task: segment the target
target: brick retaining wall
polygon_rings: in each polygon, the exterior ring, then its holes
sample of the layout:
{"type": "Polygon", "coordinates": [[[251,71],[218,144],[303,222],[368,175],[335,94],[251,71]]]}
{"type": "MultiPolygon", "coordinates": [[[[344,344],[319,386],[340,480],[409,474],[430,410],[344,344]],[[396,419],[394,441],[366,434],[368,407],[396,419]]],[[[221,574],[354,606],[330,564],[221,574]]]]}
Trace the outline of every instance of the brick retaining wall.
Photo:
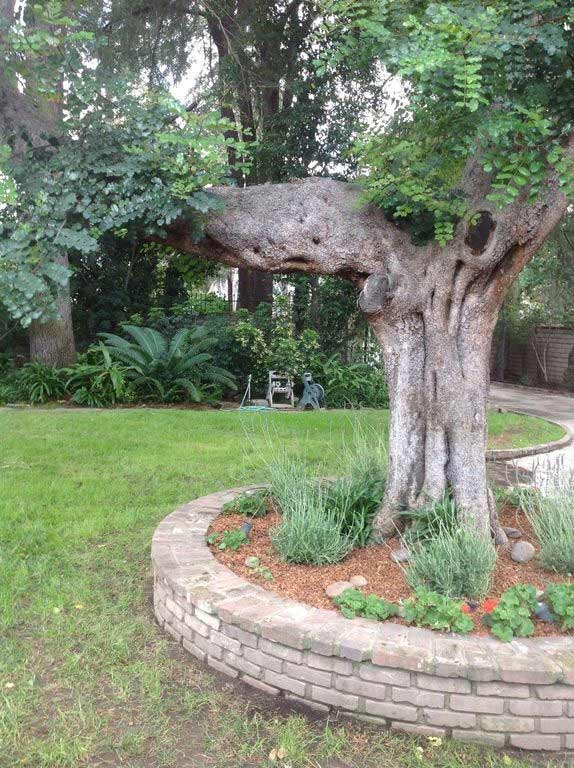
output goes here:
{"type": "Polygon", "coordinates": [[[344,619],[338,612],[318,609],[285,598],[242,579],[214,558],[206,543],[206,530],[225,504],[244,488],[198,498],[165,518],[154,534],[152,549],[154,572],[154,609],[158,621],[189,653],[219,672],[240,680],[272,696],[281,696],[319,710],[339,709],[351,716],[410,733],[450,737],[464,741],[534,750],[574,750],[574,638],[537,638],[504,644],[492,638],[438,633],[391,623],[344,619]]]}

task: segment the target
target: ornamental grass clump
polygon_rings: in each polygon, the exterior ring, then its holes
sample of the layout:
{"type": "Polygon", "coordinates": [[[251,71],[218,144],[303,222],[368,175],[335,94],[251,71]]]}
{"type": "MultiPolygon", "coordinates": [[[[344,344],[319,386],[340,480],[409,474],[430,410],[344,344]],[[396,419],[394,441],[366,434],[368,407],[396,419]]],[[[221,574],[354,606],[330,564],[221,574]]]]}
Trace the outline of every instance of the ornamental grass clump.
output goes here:
{"type": "Polygon", "coordinates": [[[546,569],[565,574],[574,573],[574,486],[570,477],[558,483],[555,487],[547,489],[544,494],[540,493],[536,495],[526,494],[521,494],[521,506],[531,524],[540,545],[540,559],[542,564],[546,569]]]}
{"type": "Polygon", "coordinates": [[[281,457],[268,465],[271,478],[271,493],[277,502],[282,512],[282,521],[271,533],[271,538],[276,549],[285,562],[320,565],[339,562],[347,555],[354,545],[353,539],[342,531],[340,515],[335,511],[328,509],[326,491],[317,480],[309,476],[303,463],[281,457]]]}
{"type": "Polygon", "coordinates": [[[458,598],[479,599],[485,596],[489,590],[496,561],[496,551],[490,539],[470,532],[462,528],[452,530],[443,527],[433,538],[420,545],[410,548],[410,564],[405,570],[406,578],[410,586],[415,589],[423,587],[450,598],[458,598]]]}

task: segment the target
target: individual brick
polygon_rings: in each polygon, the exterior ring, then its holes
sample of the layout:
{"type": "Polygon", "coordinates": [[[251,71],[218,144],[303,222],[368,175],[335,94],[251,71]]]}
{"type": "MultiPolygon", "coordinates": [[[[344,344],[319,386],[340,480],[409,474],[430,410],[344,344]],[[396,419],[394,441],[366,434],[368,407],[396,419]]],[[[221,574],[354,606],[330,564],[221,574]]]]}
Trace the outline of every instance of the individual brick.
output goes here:
{"type": "Polygon", "coordinates": [[[283,669],[284,674],[285,674],[296,679],[302,680],[322,686],[326,687],[330,687],[331,683],[331,673],[329,672],[310,668],[303,665],[299,665],[288,662],[286,662],[283,669]]]}
{"type": "Polygon", "coordinates": [[[312,701],[290,693],[285,693],[285,699],[294,704],[303,706],[322,713],[328,713],[330,708],[327,705],[312,701]]]}
{"type": "Polygon", "coordinates": [[[224,651],[223,655],[223,659],[225,663],[253,678],[259,678],[262,674],[262,668],[254,664],[241,656],[239,656],[230,651],[224,651]]]}
{"type": "Polygon", "coordinates": [[[511,733],[513,732],[518,733],[530,732],[534,730],[534,720],[531,718],[506,715],[497,716],[483,715],[481,721],[482,727],[488,731],[504,732],[511,733]]]}
{"type": "Polygon", "coordinates": [[[358,709],[359,699],[357,696],[349,695],[333,689],[327,688],[323,688],[313,685],[311,689],[311,699],[324,703],[334,707],[352,711],[358,709]]]}
{"type": "Polygon", "coordinates": [[[303,697],[306,689],[305,683],[282,674],[279,674],[268,669],[264,670],[264,681],[270,685],[290,692],[303,697]]]}
{"type": "Polygon", "coordinates": [[[280,691],[279,689],[264,682],[256,678],[250,676],[246,674],[242,674],[240,678],[244,683],[261,691],[271,696],[275,696],[279,695],[280,691]]]}
{"type": "Polygon", "coordinates": [[[169,597],[166,597],[166,602],[165,600],[166,607],[178,620],[182,621],[184,614],[182,607],[169,597]]]}
{"type": "Polygon", "coordinates": [[[310,637],[310,650],[317,654],[328,656],[336,656],[339,652],[341,636],[341,630],[340,621],[336,624],[327,624],[322,627],[314,628],[310,637]]]}
{"type": "Polygon", "coordinates": [[[562,718],[541,718],[540,721],[539,729],[542,733],[555,734],[559,733],[574,734],[574,718],[560,717],[562,718]]]}
{"type": "Polygon", "coordinates": [[[561,741],[560,736],[556,736],[535,734],[510,734],[510,742],[511,746],[521,749],[530,750],[560,751],[561,747],[561,741]]]}
{"type": "Polygon", "coordinates": [[[493,747],[503,747],[505,743],[505,735],[496,733],[488,733],[480,731],[453,729],[452,733],[452,737],[457,740],[467,742],[487,745],[493,747]]]}
{"type": "Polygon", "coordinates": [[[232,678],[238,678],[238,671],[221,661],[213,657],[207,657],[207,664],[218,672],[232,678]]]}
{"type": "Polygon", "coordinates": [[[277,658],[264,653],[258,649],[243,648],[243,656],[253,663],[266,669],[279,673],[281,673],[283,668],[283,661],[277,658]]]}
{"type": "Polygon", "coordinates": [[[450,698],[450,705],[451,709],[458,711],[491,714],[502,714],[504,707],[504,700],[491,697],[483,697],[468,695],[461,695],[453,694],[450,698]]]}
{"type": "Polygon", "coordinates": [[[539,699],[546,700],[574,700],[574,686],[564,685],[549,685],[545,686],[536,686],[535,691],[539,699]]]}
{"type": "Polygon", "coordinates": [[[382,667],[378,667],[368,663],[359,665],[359,675],[363,680],[396,686],[408,687],[411,683],[411,676],[410,672],[399,670],[395,670],[382,667]]]}
{"type": "Polygon", "coordinates": [[[527,700],[517,700],[509,702],[509,710],[513,715],[536,717],[536,716],[547,717],[558,717],[564,714],[564,706],[562,701],[543,701],[532,699],[527,700]]]}
{"type": "Polygon", "coordinates": [[[397,721],[393,721],[391,724],[391,728],[398,731],[421,736],[443,737],[446,732],[444,728],[434,727],[419,723],[409,723],[397,721]]]}
{"type": "Polygon", "coordinates": [[[208,639],[200,635],[195,634],[193,640],[194,645],[205,653],[210,656],[218,659],[222,659],[223,655],[223,649],[219,646],[215,645],[208,639]]]}
{"type": "Polygon", "coordinates": [[[236,640],[243,645],[253,648],[257,647],[259,640],[258,636],[244,630],[234,625],[223,624],[221,627],[221,631],[228,636],[236,640]]]}
{"type": "Polygon", "coordinates": [[[182,642],[184,648],[201,662],[206,662],[207,654],[192,643],[184,638],[182,642]]]}
{"type": "Polygon", "coordinates": [[[489,696],[513,698],[527,698],[530,694],[528,685],[521,685],[508,683],[492,682],[481,682],[476,684],[476,691],[479,696],[489,696]]]}
{"type": "Polygon", "coordinates": [[[443,693],[427,691],[419,691],[418,689],[400,688],[392,688],[392,700],[397,703],[409,703],[418,707],[443,708],[445,705],[445,696],[443,693]]]}
{"type": "Polygon", "coordinates": [[[387,686],[376,683],[370,683],[351,677],[344,677],[337,676],[335,685],[336,689],[346,693],[353,694],[370,698],[384,700],[386,696],[387,686]]]}
{"type": "Polygon", "coordinates": [[[477,723],[475,714],[442,710],[429,709],[425,711],[425,720],[428,724],[432,725],[464,729],[469,728],[474,728],[477,723]]]}
{"type": "Polygon", "coordinates": [[[417,674],[417,683],[418,687],[430,690],[448,692],[453,693],[466,694],[471,692],[471,683],[467,680],[463,679],[443,678],[427,675],[417,674]]]}
{"type": "Polygon", "coordinates": [[[238,655],[242,654],[242,646],[237,640],[215,630],[211,630],[209,637],[210,640],[215,644],[238,655]]]}
{"type": "Polygon", "coordinates": [[[547,657],[540,653],[536,654],[533,653],[526,656],[516,656],[504,659],[504,663],[500,665],[500,679],[505,682],[539,685],[553,684],[560,679],[561,673],[560,668],[547,657]]]}
{"type": "Polygon", "coordinates": [[[339,653],[342,658],[360,662],[371,658],[376,634],[367,628],[362,627],[358,627],[346,633],[341,637],[340,644],[339,653]]]}
{"type": "Polygon", "coordinates": [[[206,638],[208,637],[210,632],[210,628],[197,619],[195,616],[189,614],[185,614],[184,622],[192,631],[206,638]]]}
{"type": "Polygon", "coordinates": [[[297,622],[284,619],[280,613],[261,624],[261,636],[266,639],[300,650],[307,648],[309,644],[309,630],[306,628],[304,618],[297,622]]]}
{"type": "Polygon", "coordinates": [[[262,638],[259,644],[259,648],[264,652],[277,657],[296,664],[301,664],[303,660],[303,655],[302,651],[297,649],[288,647],[262,638]]]}
{"type": "Polygon", "coordinates": [[[432,673],[434,670],[434,658],[430,648],[425,651],[419,648],[412,648],[404,644],[397,644],[389,643],[382,646],[375,647],[372,654],[372,658],[373,664],[388,667],[419,672],[432,673]]]}
{"type": "Polygon", "coordinates": [[[367,713],[380,716],[390,720],[396,720],[404,722],[415,722],[418,717],[417,708],[413,706],[396,704],[392,702],[386,702],[374,701],[367,699],[365,703],[365,708],[367,713]]]}
{"type": "Polygon", "coordinates": [[[333,671],[340,675],[350,676],[353,671],[353,664],[351,661],[329,656],[323,656],[309,651],[306,655],[303,663],[311,667],[328,671],[333,671]]]}
{"type": "Polygon", "coordinates": [[[219,630],[221,623],[220,619],[218,617],[204,611],[197,607],[196,607],[195,611],[195,615],[198,620],[203,623],[216,630],[219,630]]]}

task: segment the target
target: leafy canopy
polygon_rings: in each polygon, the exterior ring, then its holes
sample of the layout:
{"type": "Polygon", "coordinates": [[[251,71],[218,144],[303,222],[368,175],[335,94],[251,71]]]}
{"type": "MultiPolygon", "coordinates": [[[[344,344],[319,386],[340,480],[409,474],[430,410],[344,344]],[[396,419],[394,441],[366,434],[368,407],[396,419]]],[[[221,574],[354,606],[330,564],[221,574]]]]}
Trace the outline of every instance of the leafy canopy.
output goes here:
{"type": "Polygon", "coordinates": [[[377,64],[391,77],[390,88],[399,91],[398,106],[389,121],[364,135],[357,148],[365,172],[367,196],[395,216],[431,223],[437,240],[443,244],[452,236],[455,220],[473,215],[473,207],[463,183],[463,172],[468,160],[475,157],[492,181],[490,200],[497,205],[511,204],[526,186],[534,202],[550,169],[555,169],[568,196],[574,193],[574,166],[564,147],[574,128],[574,10],[569,0],[511,0],[428,2],[417,0],[323,0],[324,31],[333,42],[320,68],[335,67],[341,59],[353,60],[358,69],[377,64]]]}
{"type": "Polygon", "coordinates": [[[234,145],[237,168],[243,169],[243,143],[228,136],[229,123],[216,112],[194,115],[166,93],[125,79],[103,77],[86,63],[97,54],[97,41],[85,33],[73,33],[74,22],[56,13],[61,4],[51,2],[45,7],[47,29],[32,34],[30,43],[18,23],[9,28],[1,52],[9,63],[1,79],[13,88],[28,71],[32,85],[24,87],[23,99],[39,98],[43,109],[38,109],[33,121],[42,131],[4,130],[0,152],[0,203],[3,212],[0,227],[0,301],[23,326],[54,311],[54,292],[67,281],[68,271],[58,263],[58,253],[94,254],[103,235],[111,234],[133,240],[163,235],[166,226],[178,218],[189,222],[194,236],[201,237],[203,216],[218,206],[217,199],[205,189],[225,181],[230,171],[227,148],[234,145]],[[63,77],[66,87],[57,87],[63,77]]]}

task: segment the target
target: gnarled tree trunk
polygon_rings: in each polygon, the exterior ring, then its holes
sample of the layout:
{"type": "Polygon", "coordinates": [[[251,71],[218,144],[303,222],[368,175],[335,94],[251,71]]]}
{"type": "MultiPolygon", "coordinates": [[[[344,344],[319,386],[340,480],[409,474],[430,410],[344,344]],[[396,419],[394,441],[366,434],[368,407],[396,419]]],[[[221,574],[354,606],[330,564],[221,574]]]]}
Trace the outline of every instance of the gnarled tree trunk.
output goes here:
{"type": "Polygon", "coordinates": [[[462,525],[476,535],[492,533],[497,543],[505,543],[487,483],[485,459],[490,346],[499,309],[512,282],[559,221],[568,204],[552,176],[538,202],[529,205],[524,198],[498,212],[486,202],[488,183],[472,163],[465,179],[479,214],[474,224],[460,223],[450,244],[442,248],[435,243],[415,247],[409,237],[372,205],[360,205],[360,188],[322,178],[241,190],[227,188],[218,190],[225,200],[225,210],[208,220],[204,245],[195,245],[183,221],[173,225],[167,242],[176,248],[198,253],[234,266],[247,265],[273,272],[301,271],[313,274],[338,274],[353,280],[361,289],[360,302],[382,346],[388,375],[391,405],[388,484],[385,501],[375,523],[382,538],[392,532],[401,509],[441,497],[447,489],[453,493],[462,525]]]}

